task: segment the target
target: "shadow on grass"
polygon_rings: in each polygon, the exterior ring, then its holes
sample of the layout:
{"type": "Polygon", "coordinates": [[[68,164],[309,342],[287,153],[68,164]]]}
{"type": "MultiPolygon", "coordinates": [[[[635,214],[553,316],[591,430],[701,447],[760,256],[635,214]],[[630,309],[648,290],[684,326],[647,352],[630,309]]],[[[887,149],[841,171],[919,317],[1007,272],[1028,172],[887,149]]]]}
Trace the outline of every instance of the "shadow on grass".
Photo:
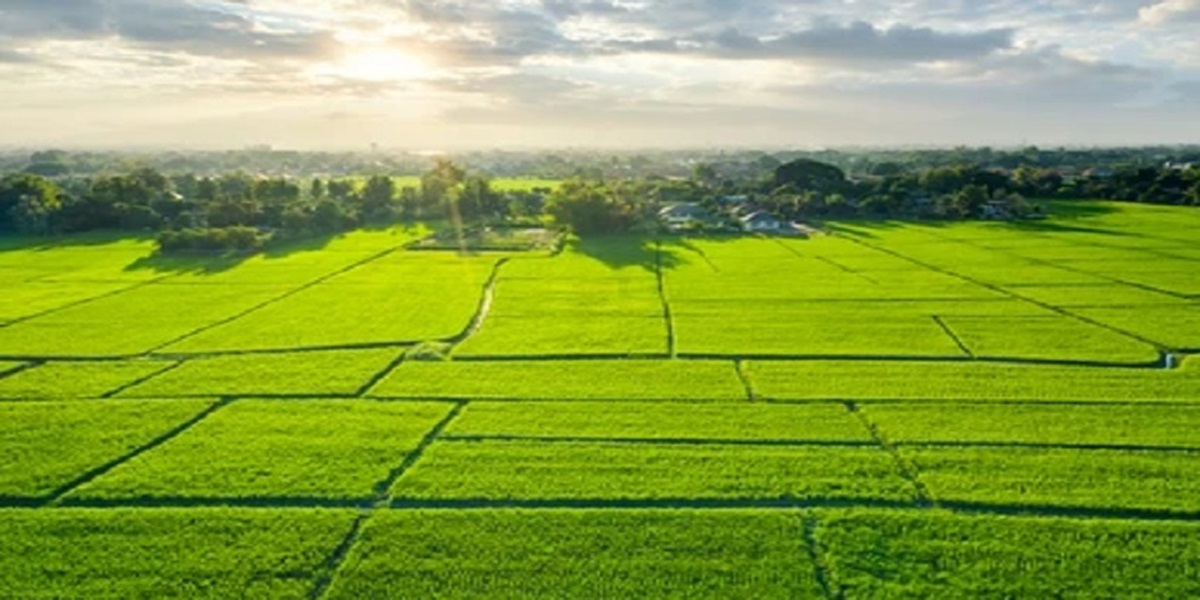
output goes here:
{"type": "Polygon", "coordinates": [[[632,235],[595,235],[572,239],[567,242],[565,249],[597,260],[615,271],[627,268],[639,268],[652,273],[658,270],[672,270],[694,263],[711,264],[703,249],[695,241],[726,243],[748,238],[741,234],[704,236],[699,238],[676,235],[632,235]]]}
{"type": "Polygon", "coordinates": [[[885,219],[851,218],[821,222],[821,227],[829,232],[854,238],[873,239],[880,237],[881,233],[903,229],[943,229],[965,223],[990,224],[996,228],[1041,233],[1086,234],[1128,237],[1144,237],[1136,233],[1112,229],[1099,225],[1074,222],[1120,213],[1119,207],[1110,202],[1088,201],[1057,200],[1053,201],[1034,201],[1043,208],[1046,219],[1022,219],[1003,221],[959,220],[885,219]]]}

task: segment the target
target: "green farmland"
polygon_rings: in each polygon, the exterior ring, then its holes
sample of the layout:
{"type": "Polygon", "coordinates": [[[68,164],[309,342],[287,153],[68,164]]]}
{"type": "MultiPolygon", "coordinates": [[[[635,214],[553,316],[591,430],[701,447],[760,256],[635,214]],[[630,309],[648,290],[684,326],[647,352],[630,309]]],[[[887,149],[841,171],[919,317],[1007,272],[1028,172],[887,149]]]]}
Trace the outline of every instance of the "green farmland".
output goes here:
{"type": "MultiPolygon", "coordinates": [[[[98,236],[4,240],[0,255],[0,598],[710,597],[715,598],[1200,598],[1200,210],[1080,201],[1051,205],[1045,221],[961,223],[831,222],[811,238],[631,236],[570,239],[561,251],[455,253],[406,249],[429,231],[419,226],[363,231],[247,257],[159,257],[151,240],[98,236]]],[[[533,180],[507,183],[513,190],[544,186],[533,180]]]]}

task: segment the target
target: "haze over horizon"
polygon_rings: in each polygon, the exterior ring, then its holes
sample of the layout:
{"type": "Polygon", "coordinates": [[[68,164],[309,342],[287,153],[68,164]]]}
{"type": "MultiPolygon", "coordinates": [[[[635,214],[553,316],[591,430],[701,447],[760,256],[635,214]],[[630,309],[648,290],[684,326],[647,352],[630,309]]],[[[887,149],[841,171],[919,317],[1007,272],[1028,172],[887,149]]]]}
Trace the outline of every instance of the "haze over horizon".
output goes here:
{"type": "Polygon", "coordinates": [[[160,146],[221,148],[263,143],[298,149],[389,148],[945,145],[1126,145],[1200,142],[1200,0],[990,0],[982,2],[947,0],[787,0],[778,2],[723,0],[503,0],[492,2],[417,0],[0,0],[0,75],[5,81],[0,113],[4,145],[87,147],[160,146]]]}

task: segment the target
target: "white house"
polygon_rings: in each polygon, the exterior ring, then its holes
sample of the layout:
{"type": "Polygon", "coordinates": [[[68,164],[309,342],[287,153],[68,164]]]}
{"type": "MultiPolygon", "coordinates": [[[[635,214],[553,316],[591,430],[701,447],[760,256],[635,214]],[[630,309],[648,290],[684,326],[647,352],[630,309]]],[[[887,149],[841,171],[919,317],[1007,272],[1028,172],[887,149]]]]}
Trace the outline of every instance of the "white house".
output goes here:
{"type": "Polygon", "coordinates": [[[744,230],[750,232],[777,232],[786,228],[786,223],[765,211],[759,210],[743,216],[739,219],[744,230]]]}
{"type": "Polygon", "coordinates": [[[680,203],[670,205],[659,211],[658,216],[661,221],[670,228],[675,229],[687,227],[709,220],[711,216],[706,209],[695,203],[680,203]]]}

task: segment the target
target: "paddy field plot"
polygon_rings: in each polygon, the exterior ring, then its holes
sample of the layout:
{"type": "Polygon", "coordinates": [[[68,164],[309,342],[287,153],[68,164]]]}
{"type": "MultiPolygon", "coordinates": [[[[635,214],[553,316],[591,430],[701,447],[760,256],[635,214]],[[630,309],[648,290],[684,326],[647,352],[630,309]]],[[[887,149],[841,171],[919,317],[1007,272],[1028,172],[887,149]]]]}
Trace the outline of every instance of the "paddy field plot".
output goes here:
{"type": "Polygon", "coordinates": [[[833,587],[847,598],[998,597],[1157,598],[1166,597],[1191,598],[1200,592],[1200,557],[1196,542],[1200,528],[1195,522],[1140,522],[1136,521],[964,516],[947,513],[904,513],[869,511],[819,512],[815,536],[822,547],[833,587]]]}
{"type": "Polygon", "coordinates": [[[745,402],[747,393],[734,361],[583,360],[459,361],[408,361],[402,364],[371,391],[371,395],[380,397],[427,398],[638,401],[643,400],[676,400],[745,402]]]}
{"type": "Polygon", "coordinates": [[[415,596],[435,596],[447,598],[520,597],[664,598],[678,596],[683,589],[701,597],[824,598],[814,570],[804,551],[802,521],[796,514],[743,511],[650,511],[467,510],[461,511],[409,511],[385,513],[365,527],[359,546],[350,555],[330,590],[332,599],[385,596],[399,589],[415,596]]]}
{"type": "Polygon", "coordinates": [[[17,510],[0,510],[0,547],[0,587],[15,597],[80,599],[108,597],[205,598],[305,598],[328,556],[344,536],[355,516],[352,511],[193,509],[181,510],[91,509],[17,510]]]}
{"type": "Polygon", "coordinates": [[[188,431],[122,465],[76,490],[66,501],[129,499],[234,498],[320,498],[364,501],[372,497],[375,486],[387,479],[391,470],[419,445],[424,436],[450,411],[450,404],[389,404],[361,401],[240,401],[219,410],[188,431]]]}
{"type": "Polygon", "coordinates": [[[48,399],[95,398],[120,390],[175,367],[177,363],[170,361],[160,361],[142,360],[138,361],[97,362],[51,362],[32,367],[0,379],[0,399],[20,399],[25,400],[48,399]]]}
{"type": "Polygon", "coordinates": [[[197,416],[213,403],[199,400],[164,401],[0,403],[0,498],[34,501],[45,498],[90,471],[122,457],[197,416]]]}
{"type": "Polygon", "coordinates": [[[1200,332],[1195,241],[1200,212],[1179,208],[1089,202],[1050,204],[1046,221],[969,223],[830,222],[813,238],[646,236],[570,239],[560,252],[476,253],[406,250],[429,229],[417,226],[290,243],[256,256],[154,257],[150,241],[105,236],[0,242],[0,549],[0,593],[23,598],[168,597],[337,598],[388,596],[497,597],[1192,597],[1200,595],[1196,557],[1200,508],[1200,332]]]}

